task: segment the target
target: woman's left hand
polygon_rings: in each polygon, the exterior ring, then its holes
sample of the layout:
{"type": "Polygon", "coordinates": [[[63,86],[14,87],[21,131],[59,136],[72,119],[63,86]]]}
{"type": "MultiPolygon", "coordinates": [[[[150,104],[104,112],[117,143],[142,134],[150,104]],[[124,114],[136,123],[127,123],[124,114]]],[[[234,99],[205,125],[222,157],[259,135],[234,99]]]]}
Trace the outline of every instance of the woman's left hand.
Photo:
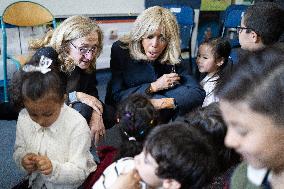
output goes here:
{"type": "Polygon", "coordinates": [[[96,111],[93,111],[89,125],[90,125],[91,133],[91,135],[94,140],[94,144],[97,145],[100,140],[104,137],[105,133],[105,127],[103,121],[102,115],[97,113],[96,111]]]}
{"type": "Polygon", "coordinates": [[[164,109],[171,109],[175,107],[174,102],[174,98],[162,98],[160,99],[150,99],[151,102],[155,109],[159,109],[157,110],[164,109]]]}

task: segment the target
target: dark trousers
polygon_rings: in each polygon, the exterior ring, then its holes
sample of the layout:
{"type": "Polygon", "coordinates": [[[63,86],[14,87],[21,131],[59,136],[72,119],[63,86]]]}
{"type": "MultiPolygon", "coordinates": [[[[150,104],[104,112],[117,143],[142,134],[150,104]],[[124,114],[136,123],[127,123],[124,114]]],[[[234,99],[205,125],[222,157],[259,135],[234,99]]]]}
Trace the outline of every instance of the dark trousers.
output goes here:
{"type": "Polygon", "coordinates": [[[0,120],[17,120],[18,116],[18,114],[19,112],[15,110],[9,102],[4,102],[0,104],[0,120]]]}

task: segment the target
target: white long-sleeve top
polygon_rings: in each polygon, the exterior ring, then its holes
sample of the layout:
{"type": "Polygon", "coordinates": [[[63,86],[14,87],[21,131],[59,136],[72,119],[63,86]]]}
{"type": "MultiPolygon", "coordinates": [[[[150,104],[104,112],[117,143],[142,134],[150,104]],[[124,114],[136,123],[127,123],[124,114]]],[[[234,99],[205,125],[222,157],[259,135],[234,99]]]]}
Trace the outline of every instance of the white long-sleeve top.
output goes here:
{"type": "Polygon", "coordinates": [[[43,184],[48,189],[70,189],[79,187],[90,173],[96,170],[96,165],[90,152],[91,138],[90,130],[85,119],[75,110],[69,107],[64,104],[61,109],[58,119],[50,126],[46,128],[42,127],[31,119],[26,109],[24,109],[20,112],[17,123],[16,139],[13,157],[17,165],[24,170],[21,164],[22,158],[28,153],[33,153],[47,156],[51,161],[53,168],[51,175],[44,175],[37,171],[32,173],[29,178],[29,183],[32,188],[42,188],[43,184]]]}
{"type": "Polygon", "coordinates": [[[219,100],[215,95],[214,89],[215,91],[216,82],[219,78],[219,76],[214,73],[209,73],[211,74],[207,74],[207,75],[200,83],[204,90],[205,90],[206,94],[206,96],[203,102],[202,108],[203,107],[208,106],[210,104],[214,102],[218,102],[219,100]]]}
{"type": "MultiPolygon", "coordinates": [[[[131,157],[124,157],[126,158],[122,158],[114,162],[105,169],[103,173],[100,177],[92,187],[92,189],[108,189],[114,184],[116,180],[122,173],[126,173],[132,171],[130,170],[134,169],[134,159],[131,157]]],[[[146,184],[141,182],[141,189],[146,189],[146,184]]]]}

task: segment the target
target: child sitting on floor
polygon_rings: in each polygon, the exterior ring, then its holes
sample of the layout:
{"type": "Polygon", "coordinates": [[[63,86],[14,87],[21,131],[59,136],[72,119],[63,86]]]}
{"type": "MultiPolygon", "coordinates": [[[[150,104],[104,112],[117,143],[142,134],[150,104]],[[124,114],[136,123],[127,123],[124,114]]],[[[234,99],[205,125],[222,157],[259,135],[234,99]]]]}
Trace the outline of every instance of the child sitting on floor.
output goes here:
{"type": "Polygon", "coordinates": [[[216,170],[215,164],[216,160],[214,148],[209,143],[207,136],[203,135],[201,131],[193,127],[189,127],[183,123],[176,122],[164,125],[160,125],[154,128],[148,135],[142,152],[134,158],[135,169],[119,176],[107,189],[141,189],[141,182],[146,183],[146,188],[157,189],[199,189],[201,188],[210,182],[216,170]]]}
{"type": "Polygon", "coordinates": [[[231,189],[250,188],[271,188],[278,189],[283,188],[284,184],[284,89],[284,51],[276,47],[270,47],[254,53],[249,53],[239,59],[242,63],[233,74],[230,80],[227,81],[219,94],[221,111],[228,128],[225,140],[226,146],[233,148],[242,155],[244,162],[236,169],[231,180],[231,189]]]}
{"type": "MultiPolygon", "coordinates": [[[[98,189],[108,187],[114,182],[121,171],[125,171],[133,169],[134,164],[133,161],[133,157],[141,152],[143,148],[143,143],[150,130],[156,126],[158,117],[157,112],[152,104],[149,99],[142,95],[135,94],[130,96],[121,103],[118,108],[117,117],[117,125],[116,125],[119,129],[121,137],[121,143],[119,147],[115,162],[109,166],[107,168],[96,183],[96,179],[92,179],[88,178],[89,182],[92,182],[93,188],[98,189]]],[[[92,177],[96,177],[97,172],[96,171],[92,177]]],[[[85,188],[89,188],[88,183],[85,188]]]]}
{"type": "Polygon", "coordinates": [[[200,73],[206,73],[206,76],[200,83],[203,87],[206,93],[206,96],[203,103],[203,107],[208,105],[213,102],[217,102],[218,100],[215,95],[215,88],[219,86],[219,81],[223,79],[223,75],[226,71],[231,66],[231,62],[229,61],[229,57],[231,49],[230,43],[227,41],[221,38],[215,38],[217,39],[212,39],[208,41],[203,42],[199,47],[197,58],[196,62],[200,73]]]}
{"type": "Polygon", "coordinates": [[[217,163],[218,171],[216,171],[214,179],[212,183],[205,188],[213,188],[211,189],[220,188],[224,188],[228,182],[231,173],[235,167],[240,161],[240,157],[235,151],[231,149],[226,147],[224,143],[224,139],[227,131],[227,127],[222,117],[221,112],[219,107],[219,103],[215,102],[205,107],[199,108],[193,112],[189,113],[182,121],[186,122],[190,127],[194,127],[201,130],[203,134],[207,135],[211,142],[210,143],[216,151],[217,163]]]}
{"type": "Polygon", "coordinates": [[[19,114],[16,133],[15,149],[13,157],[17,165],[27,173],[29,174],[29,187],[34,188],[76,188],[81,185],[90,172],[95,171],[96,165],[89,150],[91,145],[91,133],[86,121],[77,111],[64,104],[65,94],[64,85],[59,73],[58,54],[50,47],[46,47],[38,50],[29,62],[26,63],[14,76],[12,85],[12,100],[25,108],[19,114]]]}

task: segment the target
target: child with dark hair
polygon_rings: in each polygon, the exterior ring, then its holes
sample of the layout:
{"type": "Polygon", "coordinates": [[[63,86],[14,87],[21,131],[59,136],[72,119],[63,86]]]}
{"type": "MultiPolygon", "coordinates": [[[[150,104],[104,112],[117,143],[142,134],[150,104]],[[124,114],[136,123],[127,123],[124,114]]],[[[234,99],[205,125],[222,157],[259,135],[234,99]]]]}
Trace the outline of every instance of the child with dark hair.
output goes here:
{"type": "Polygon", "coordinates": [[[20,111],[17,124],[14,158],[17,165],[29,174],[29,187],[36,188],[76,188],[81,185],[90,172],[95,171],[96,165],[89,150],[91,145],[91,133],[86,121],[77,111],[64,104],[65,96],[65,92],[64,83],[60,75],[57,54],[51,47],[46,47],[38,50],[33,56],[30,61],[25,64],[22,69],[18,71],[13,79],[12,88],[12,98],[14,103],[21,107],[25,107],[20,111]]]}
{"type": "Polygon", "coordinates": [[[110,186],[116,179],[119,174],[133,169],[134,165],[133,157],[141,152],[143,148],[143,143],[150,130],[156,126],[158,117],[157,112],[151,102],[146,96],[135,94],[130,96],[126,99],[118,106],[117,119],[118,124],[117,125],[119,129],[121,137],[121,143],[118,149],[118,153],[116,157],[116,161],[107,168],[97,182],[93,186],[94,189],[106,188],[110,186]]]}
{"type": "Polygon", "coordinates": [[[214,149],[209,143],[207,136],[203,135],[202,132],[194,127],[189,127],[183,123],[178,122],[165,125],[161,125],[153,129],[149,135],[148,135],[144,145],[144,149],[140,154],[135,157],[135,166],[142,180],[150,187],[154,189],[162,188],[181,189],[199,189],[201,188],[210,182],[216,170],[216,164],[215,166],[216,159],[214,149]]]}
{"type": "MultiPolygon", "coordinates": [[[[160,125],[156,127],[150,132],[145,141],[143,151],[134,158],[135,169],[124,174],[120,174],[118,178],[113,180],[109,185],[104,187],[104,189],[139,189],[143,188],[160,189],[199,189],[209,183],[217,169],[215,164],[216,160],[215,153],[213,146],[209,145],[209,141],[207,136],[203,134],[200,130],[194,127],[190,127],[186,124],[181,122],[174,122],[170,124],[160,125]]],[[[100,188],[94,187],[92,189],[98,189],[100,188]]]]}
{"type": "Polygon", "coordinates": [[[218,88],[223,79],[223,75],[231,69],[231,63],[229,60],[229,56],[231,51],[231,47],[228,41],[221,38],[215,38],[208,41],[203,42],[199,47],[197,58],[196,62],[200,73],[205,73],[206,76],[200,83],[203,87],[206,93],[206,97],[205,98],[202,106],[206,106],[213,102],[219,101],[215,94],[215,88],[218,88]]]}
{"type": "Polygon", "coordinates": [[[183,120],[184,122],[188,123],[190,127],[194,127],[198,129],[205,135],[210,139],[210,143],[214,148],[216,152],[218,171],[216,172],[214,182],[207,188],[223,188],[232,170],[240,161],[240,156],[233,150],[225,146],[224,141],[227,130],[227,127],[224,121],[219,107],[219,103],[215,102],[216,103],[212,103],[206,107],[199,108],[193,112],[189,113],[183,120]]]}
{"type": "Polygon", "coordinates": [[[283,188],[284,184],[284,89],[284,52],[282,48],[274,47],[265,48],[255,53],[249,53],[241,58],[242,65],[238,67],[229,80],[225,84],[223,88],[219,93],[220,101],[220,108],[224,119],[228,127],[227,133],[225,139],[226,146],[233,148],[242,155],[244,161],[235,171],[231,180],[231,184],[230,188],[234,189],[247,188],[283,188]]]}
{"type": "Polygon", "coordinates": [[[244,15],[241,20],[241,26],[237,28],[239,36],[239,41],[242,49],[251,51],[255,51],[274,44],[280,40],[281,35],[283,35],[284,29],[284,23],[282,18],[284,17],[284,10],[280,6],[275,3],[271,2],[260,2],[255,4],[248,7],[244,15]]]}
{"type": "Polygon", "coordinates": [[[158,115],[157,117],[157,112],[152,104],[148,98],[144,96],[136,94],[138,95],[132,95],[125,100],[119,105],[117,115],[117,119],[118,123],[117,125],[119,128],[122,141],[119,149],[119,153],[117,159],[124,157],[133,157],[142,151],[143,145],[144,140],[149,132],[157,123],[158,115]]]}

